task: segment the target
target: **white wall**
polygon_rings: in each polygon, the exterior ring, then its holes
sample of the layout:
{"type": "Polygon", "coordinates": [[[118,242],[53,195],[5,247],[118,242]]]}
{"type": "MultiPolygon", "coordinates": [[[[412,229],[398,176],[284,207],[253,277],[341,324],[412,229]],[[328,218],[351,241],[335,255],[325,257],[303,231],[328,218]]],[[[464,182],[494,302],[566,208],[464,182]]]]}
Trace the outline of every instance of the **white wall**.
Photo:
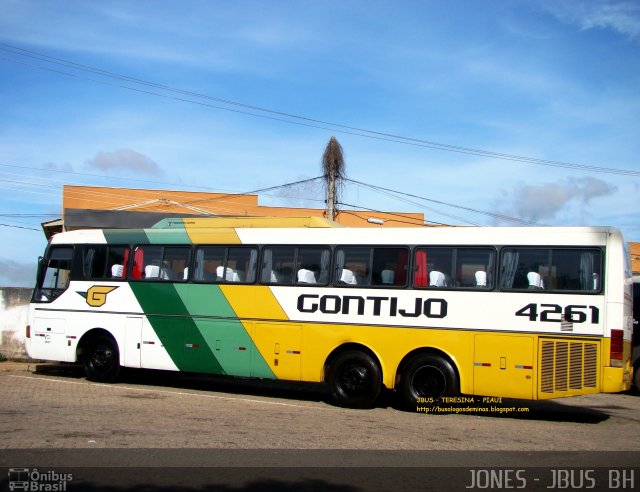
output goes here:
{"type": "Polygon", "coordinates": [[[8,358],[19,358],[26,357],[26,353],[24,348],[25,328],[27,320],[28,307],[31,291],[31,289],[13,288],[0,288],[0,353],[8,358]]]}

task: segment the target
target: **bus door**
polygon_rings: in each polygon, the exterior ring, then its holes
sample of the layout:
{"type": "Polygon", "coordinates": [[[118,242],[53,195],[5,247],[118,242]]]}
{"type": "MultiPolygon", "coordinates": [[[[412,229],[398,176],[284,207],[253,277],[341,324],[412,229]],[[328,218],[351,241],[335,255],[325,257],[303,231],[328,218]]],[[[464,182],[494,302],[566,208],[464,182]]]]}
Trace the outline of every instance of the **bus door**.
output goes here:
{"type": "Polygon", "coordinates": [[[71,346],[71,340],[67,341],[65,330],[67,323],[66,319],[59,316],[61,313],[42,314],[36,310],[36,314],[33,322],[31,339],[32,351],[36,358],[61,361],[75,362],[75,350],[67,348],[71,346]]]}
{"type": "Polygon", "coordinates": [[[262,367],[257,358],[261,355],[266,362],[277,379],[299,381],[301,377],[302,354],[301,349],[301,326],[289,323],[255,323],[253,340],[260,353],[256,355],[256,359],[252,367],[252,375],[256,377],[264,377],[256,372],[262,367]]]}
{"type": "Polygon", "coordinates": [[[142,324],[141,332],[140,353],[140,367],[146,368],[168,370],[190,370],[182,367],[180,362],[184,357],[181,351],[182,345],[183,319],[163,316],[155,316],[151,315],[146,317],[142,324]]]}
{"type": "Polygon", "coordinates": [[[194,321],[212,355],[210,364],[200,370],[205,372],[244,377],[251,377],[251,362],[252,342],[241,322],[236,320],[195,319],[194,321]]]}
{"type": "Polygon", "coordinates": [[[533,337],[525,336],[478,334],[475,338],[474,362],[473,373],[474,378],[473,393],[477,395],[492,396],[500,395],[505,397],[533,399],[533,370],[534,348],[533,337]]]}
{"type": "Polygon", "coordinates": [[[135,317],[131,317],[127,316],[125,323],[125,340],[123,354],[124,367],[141,368],[141,354],[142,334],[143,318],[139,316],[135,317]]]}

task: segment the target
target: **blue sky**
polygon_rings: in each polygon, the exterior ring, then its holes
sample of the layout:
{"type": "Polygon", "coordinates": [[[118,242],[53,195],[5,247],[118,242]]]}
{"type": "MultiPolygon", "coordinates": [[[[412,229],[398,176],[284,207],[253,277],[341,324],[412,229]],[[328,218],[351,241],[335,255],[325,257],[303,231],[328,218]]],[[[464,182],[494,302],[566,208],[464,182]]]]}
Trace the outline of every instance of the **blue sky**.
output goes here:
{"type": "MultiPolygon", "coordinates": [[[[333,134],[344,148],[348,178],[435,200],[548,225],[611,225],[621,228],[627,240],[640,241],[640,13],[639,1],[524,0],[387,2],[301,1],[157,1],[117,2],[0,0],[0,131],[0,285],[32,285],[35,261],[46,245],[38,224],[60,214],[62,184],[244,192],[318,176],[322,151],[333,134]],[[191,92],[332,123],[317,129],[124,89],[119,84],[234,110],[242,107],[145,87],[19,55],[10,46],[191,92]],[[585,166],[632,171],[629,175],[539,165],[352,135],[337,124],[436,143],[585,166]]],[[[342,201],[373,209],[424,213],[428,220],[453,224],[510,225],[494,217],[414,199],[405,201],[347,182],[342,201]]],[[[306,186],[260,196],[264,205],[322,206],[322,188],[306,186]]]]}

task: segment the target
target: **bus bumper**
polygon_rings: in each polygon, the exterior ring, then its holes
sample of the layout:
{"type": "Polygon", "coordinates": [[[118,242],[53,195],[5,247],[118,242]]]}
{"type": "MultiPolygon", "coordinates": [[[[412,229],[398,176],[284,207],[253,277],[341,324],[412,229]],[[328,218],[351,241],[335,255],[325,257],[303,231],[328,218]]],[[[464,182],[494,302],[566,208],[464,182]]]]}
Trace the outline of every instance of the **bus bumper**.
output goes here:
{"type": "Polygon", "coordinates": [[[632,370],[629,362],[623,367],[604,367],[602,385],[602,392],[611,393],[627,391],[631,388],[632,380],[632,370]]]}

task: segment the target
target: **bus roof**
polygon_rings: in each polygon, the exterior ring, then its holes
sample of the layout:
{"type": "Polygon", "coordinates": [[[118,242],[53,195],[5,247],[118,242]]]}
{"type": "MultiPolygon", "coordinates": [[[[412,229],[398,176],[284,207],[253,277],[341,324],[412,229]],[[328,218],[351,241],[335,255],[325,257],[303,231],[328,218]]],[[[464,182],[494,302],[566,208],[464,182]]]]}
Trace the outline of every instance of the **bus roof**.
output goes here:
{"type": "Polygon", "coordinates": [[[101,229],[69,231],[55,235],[51,240],[52,244],[96,243],[119,244],[313,244],[428,245],[480,245],[603,246],[613,241],[622,245],[621,231],[610,227],[440,227],[366,228],[344,227],[318,217],[291,218],[271,217],[237,218],[216,218],[191,218],[165,219],[149,229],[101,229]]]}
{"type": "Polygon", "coordinates": [[[317,228],[342,227],[342,225],[324,218],[318,217],[310,216],[308,217],[215,217],[193,218],[170,218],[164,219],[154,225],[152,229],[170,229],[177,228],[182,229],[187,225],[191,228],[317,228]]]}

